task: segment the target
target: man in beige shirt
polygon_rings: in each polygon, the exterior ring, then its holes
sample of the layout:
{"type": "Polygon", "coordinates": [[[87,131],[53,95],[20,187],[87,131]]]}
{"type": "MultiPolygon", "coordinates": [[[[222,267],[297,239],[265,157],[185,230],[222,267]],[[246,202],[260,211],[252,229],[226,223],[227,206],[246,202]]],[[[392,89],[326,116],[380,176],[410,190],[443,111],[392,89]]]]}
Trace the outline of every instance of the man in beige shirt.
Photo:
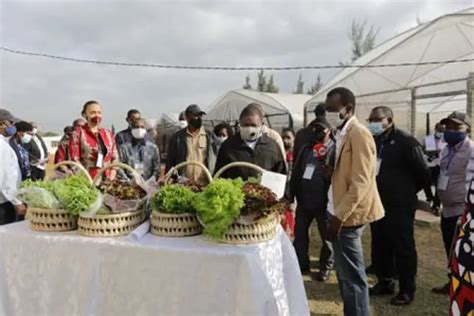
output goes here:
{"type": "MultiPolygon", "coordinates": [[[[212,173],[214,169],[216,157],[216,148],[213,133],[205,130],[202,124],[202,118],[206,113],[197,105],[194,104],[187,107],[185,111],[185,116],[188,126],[175,133],[171,138],[169,143],[166,167],[166,172],[176,165],[185,161],[196,161],[204,164],[212,173]]],[[[197,182],[203,182],[207,181],[204,175],[202,168],[194,165],[190,165],[185,168],[181,174],[190,180],[197,182]]]]}

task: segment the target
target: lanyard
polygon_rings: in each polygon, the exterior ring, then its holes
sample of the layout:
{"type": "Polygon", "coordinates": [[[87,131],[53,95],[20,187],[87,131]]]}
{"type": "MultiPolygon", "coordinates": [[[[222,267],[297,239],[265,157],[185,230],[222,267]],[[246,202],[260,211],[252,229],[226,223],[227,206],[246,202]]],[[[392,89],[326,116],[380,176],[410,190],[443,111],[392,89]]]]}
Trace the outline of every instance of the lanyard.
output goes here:
{"type": "Polygon", "coordinates": [[[448,160],[446,167],[446,171],[449,171],[449,168],[454,157],[456,152],[454,148],[452,147],[448,147],[448,155],[442,158],[442,162],[446,160],[448,160]]]}

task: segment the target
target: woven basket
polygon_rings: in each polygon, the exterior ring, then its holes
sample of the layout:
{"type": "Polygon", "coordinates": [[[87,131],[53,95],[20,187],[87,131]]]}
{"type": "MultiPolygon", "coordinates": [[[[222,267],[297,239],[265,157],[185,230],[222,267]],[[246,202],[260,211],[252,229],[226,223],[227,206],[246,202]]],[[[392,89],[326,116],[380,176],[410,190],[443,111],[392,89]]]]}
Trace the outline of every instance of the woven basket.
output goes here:
{"type": "Polygon", "coordinates": [[[158,212],[153,212],[150,218],[151,220],[151,233],[158,236],[167,237],[185,237],[198,235],[202,233],[202,227],[198,221],[196,215],[191,213],[175,214],[170,214],[158,212]]]}
{"type": "MultiPolygon", "coordinates": [[[[202,234],[202,227],[199,222],[196,215],[188,213],[176,214],[158,212],[154,211],[151,216],[151,233],[158,236],[171,237],[186,237],[202,234]]],[[[165,176],[164,183],[167,184],[171,178],[179,169],[191,164],[201,167],[204,171],[205,174],[208,179],[209,183],[212,181],[212,177],[209,171],[202,163],[195,161],[190,161],[181,163],[173,167],[165,176]]]]}
{"type": "Polygon", "coordinates": [[[138,227],[145,219],[145,210],[140,210],[138,211],[107,215],[97,215],[94,217],[89,218],[89,217],[80,216],[78,222],[78,231],[80,235],[91,237],[114,237],[126,235],[128,234],[138,227]]]}
{"type": "MultiPolygon", "coordinates": [[[[28,208],[28,213],[27,217],[29,220],[31,229],[36,231],[51,232],[59,232],[76,230],[78,226],[77,221],[78,217],[70,214],[67,210],[61,209],[50,209],[32,208],[28,208]]],[[[70,166],[76,168],[86,176],[88,180],[92,183],[92,179],[86,169],[81,165],[72,161],[63,161],[53,166],[53,171],[62,166],[70,166]]],[[[45,181],[50,180],[54,173],[50,172],[45,177],[45,181]]]]}
{"type": "Polygon", "coordinates": [[[29,208],[28,211],[28,218],[30,222],[30,226],[32,230],[38,231],[49,232],[56,232],[69,231],[77,229],[78,225],[77,224],[78,217],[71,215],[68,211],[60,209],[51,209],[29,208]]]}
{"type": "Polygon", "coordinates": [[[246,224],[234,223],[230,225],[228,232],[218,241],[220,242],[230,244],[248,244],[259,243],[273,239],[276,235],[278,226],[280,223],[280,217],[276,215],[272,215],[265,218],[263,218],[251,224],[246,224]]]}
{"type": "MultiPolygon", "coordinates": [[[[267,241],[275,237],[277,231],[276,229],[280,223],[280,218],[277,214],[273,214],[250,223],[246,223],[238,218],[229,228],[228,232],[218,241],[223,243],[232,244],[249,244],[267,241]]],[[[220,177],[227,169],[237,167],[245,167],[253,169],[260,173],[264,171],[261,167],[247,162],[233,162],[223,167],[217,171],[214,177],[215,179],[220,177]]]]}

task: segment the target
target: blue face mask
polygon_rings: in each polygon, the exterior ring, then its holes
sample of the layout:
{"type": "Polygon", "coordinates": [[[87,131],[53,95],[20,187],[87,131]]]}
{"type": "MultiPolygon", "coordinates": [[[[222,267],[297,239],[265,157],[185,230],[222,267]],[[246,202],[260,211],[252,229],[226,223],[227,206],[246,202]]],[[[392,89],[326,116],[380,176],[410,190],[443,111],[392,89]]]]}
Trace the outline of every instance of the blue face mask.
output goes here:
{"type": "Polygon", "coordinates": [[[467,138],[467,133],[458,131],[445,131],[444,134],[444,138],[447,144],[452,147],[456,145],[465,140],[466,136],[467,138]]]}
{"type": "Polygon", "coordinates": [[[368,128],[371,133],[373,136],[377,136],[381,135],[384,131],[383,124],[382,122],[371,122],[368,124],[368,128]]]}
{"type": "Polygon", "coordinates": [[[4,129],[4,131],[6,136],[9,137],[10,137],[16,134],[17,130],[15,126],[9,126],[4,129]]]}

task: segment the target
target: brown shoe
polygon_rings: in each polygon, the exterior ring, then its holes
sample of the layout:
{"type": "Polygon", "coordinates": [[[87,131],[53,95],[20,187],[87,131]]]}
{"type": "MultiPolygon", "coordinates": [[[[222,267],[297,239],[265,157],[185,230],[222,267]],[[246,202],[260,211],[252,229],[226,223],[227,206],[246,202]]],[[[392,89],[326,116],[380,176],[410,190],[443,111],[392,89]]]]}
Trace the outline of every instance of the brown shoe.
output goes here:
{"type": "Polygon", "coordinates": [[[450,284],[448,281],[448,283],[442,286],[436,287],[435,286],[432,290],[433,293],[444,295],[449,295],[450,289],[450,284]]]}

